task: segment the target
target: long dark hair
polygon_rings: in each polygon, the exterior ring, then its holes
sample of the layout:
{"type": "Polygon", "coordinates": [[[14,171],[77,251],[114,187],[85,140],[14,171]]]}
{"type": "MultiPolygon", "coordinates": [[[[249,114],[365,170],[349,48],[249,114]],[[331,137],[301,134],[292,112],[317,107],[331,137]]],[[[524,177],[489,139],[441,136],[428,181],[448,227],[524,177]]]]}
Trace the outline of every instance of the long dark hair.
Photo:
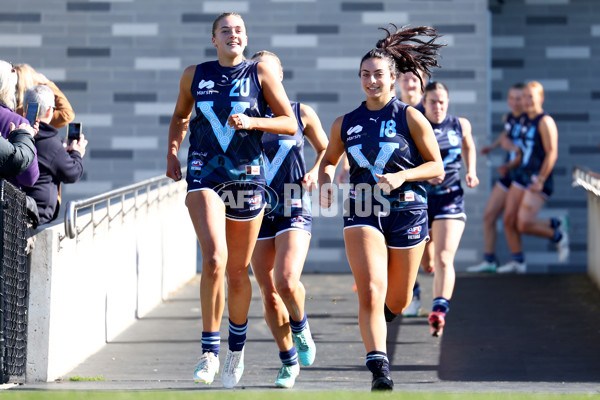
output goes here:
{"type": "Polygon", "coordinates": [[[363,56],[361,61],[361,65],[365,60],[373,58],[387,59],[391,69],[397,75],[409,72],[414,73],[419,79],[421,83],[421,90],[425,86],[421,76],[421,72],[429,77],[431,76],[431,68],[440,66],[437,61],[437,56],[439,56],[439,49],[446,44],[434,43],[440,36],[434,28],[423,26],[411,28],[404,27],[400,29],[394,24],[390,24],[390,29],[382,27],[378,28],[386,32],[387,36],[377,42],[376,47],[363,56]],[[419,37],[425,37],[423,40],[419,37]]]}

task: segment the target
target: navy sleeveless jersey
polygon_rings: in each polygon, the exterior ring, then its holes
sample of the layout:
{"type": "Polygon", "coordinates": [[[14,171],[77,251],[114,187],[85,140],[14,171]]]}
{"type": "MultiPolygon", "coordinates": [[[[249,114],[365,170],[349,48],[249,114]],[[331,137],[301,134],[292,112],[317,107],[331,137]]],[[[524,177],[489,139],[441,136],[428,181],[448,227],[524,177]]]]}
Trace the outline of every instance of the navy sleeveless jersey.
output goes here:
{"type": "Polygon", "coordinates": [[[445,177],[442,183],[438,185],[427,185],[428,192],[437,192],[441,191],[454,190],[460,188],[460,176],[462,145],[463,134],[461,125],[458,117],[448,114],[441,124],[431,123],[435,136],[439,146],[444,166],[445,177]]]}
{"type": "MultiPolygon", "coordinates": [[[[295,183],[300,184],[306,172],[304,157],[304,141],[303,126],[300,114],[300,103],[295,102],[291,102],[292,108],[298,122],[298,128],[296,132],[293,136],[287,135],[281,135],[265,132],[262,139],[265,156],[265,176],[266,182],[273,190],[279,194],[284,194],[284,183],[295,183]]],[[[267,117],[272,117],[273,115],[269,107],[267,110],[267,117]]]]}
{"type": "Polygon", "coordinates": [[[549,115],[546,113],[542,113],[531,120],[527,119],[522,129],[521,142],[521,147],[523,154],[521,168],[532,173],[537,174],[539,171],[546,155],[541,139],[539,131],[539,123],[542,117],[549,115]]]}
{"type": "MultiPolygon", "coordinates": [[[[514,116],[511,112],[506,115],[504,126],[504,131],[506,132],[507,136],[516,146],[521,147],[521,130],[526,120],[526,114],[524,113],[518,116],[514,116]]],[[[513,151],[509,151],[506,158],[506,162],[513,161],[517,155],[517,152],[513,151]]]]}
{"type": "MultiPolygon", "coordinates": [[[[364,183],[374,186],[378,180],[375,174],[381,174],[392,173],[413,168],[424,162],[412,138],[406,121],[406,111],[409,106],[394,97],[382,110],[370,111],[363,102],[358,108],[344,116],[341,128],[341,138],[344,144],[350,167],[350,183],[355,186],[364,183]]],[[[391,208],[396,210],[427,209],[427,196],[425,188],[422,182],[406,182],[398,188],[383,196],[390,202],[391,208]]]]}
{"type": "Polygon", "coordinates": [[[188,157],[190,166],[188,173],[195,177],[217,183],[231,181],[245,181],[264,182],[264,173],[262,163],[262,131],[235,130],[227,124],[228,116],[238,113],[243,113],[251,117],[264,117],[267,106],[257,74],[257,62],[243,61],[234,67],[222,67],[216,60],[197,65],[191,88],[195,103],[196,117],[190,122],[190,152],[188,157]]]}

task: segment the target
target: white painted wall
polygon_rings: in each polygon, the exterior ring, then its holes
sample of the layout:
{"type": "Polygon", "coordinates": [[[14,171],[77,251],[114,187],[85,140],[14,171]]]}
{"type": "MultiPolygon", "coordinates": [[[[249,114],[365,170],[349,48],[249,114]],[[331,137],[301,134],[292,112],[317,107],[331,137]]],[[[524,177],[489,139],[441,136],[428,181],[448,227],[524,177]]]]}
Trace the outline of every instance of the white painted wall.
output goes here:
{"type": "Polygon", "coordinates": [[[600,289],[600,197],[591,192],[587,192],[588,226],[587,241],[588,273],[600,289]]]}
{"type": "MultiPolygon", "coordinates": [[[[174,195],[135,210],[132,199],[125,201],[124,210],[131,210],[124,216],[116,216],[121,204],[111,206],[112,221],[105,217],[96,228],[89,226],[75,239],[64,238],[64,225],[59,223],[49,226],[37,233],[35,247],[31,255],[28,343],[26,381],[52,381],[61,377],[112,340],[138,318],[143,316],[196,275],[196,237],[184,203],[185,182],[179,182],[178,190],[174,195]]],[[[100,221],[105,211],[96,211],[95,221],[100,221]]],[[[78,226],[86,223],[86,216],[79,216],[78,226]]],[[[156,197],[156,192],[149,195],[156,197]]]]}

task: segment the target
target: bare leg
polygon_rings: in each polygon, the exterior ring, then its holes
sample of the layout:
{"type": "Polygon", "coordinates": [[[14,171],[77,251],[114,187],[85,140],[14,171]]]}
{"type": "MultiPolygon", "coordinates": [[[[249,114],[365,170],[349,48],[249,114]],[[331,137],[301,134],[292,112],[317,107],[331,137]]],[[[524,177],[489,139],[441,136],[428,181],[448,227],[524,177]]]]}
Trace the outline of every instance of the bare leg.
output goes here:
{"type": "Polygon", "coordinates": [[[305,313],[305,289],[300,279],[310,242],[310,236],[306,231],[293,230],[282,233],[275,238],[276,254],[275,271],[274,273],[276,289],[285,304],[290,315],[294,321],[301,321],[305,313]]]}
{"type": "Polygon", "coordinates": [[[225,298],[224,278],[228,255],[226,236],[225,207],[219,196],[211,190],[203,190],[187,193],[186,204],[200,244],[203,258],[200,291],[203,331],[210,332],[215,332],[219,331],[224,308],[225,298]]]}
{"type": "Polygon", "coordinates": [[[443,297],[449,301],[452,297],[455,281],[454,259],[465,227],[465,222],[458,219],[439,219],[433,221],[433,232],[434,242],[436,243],[435,262],[436,267],[434,276],[433,293],[433,298],[443,297]]]}
{"type": "Polygon", "coordinates": [[[227,294],[229,318],[233,323],[241,325],[246,323],[252,294],[251,284],[248,273],[248,269],[262,220],[262,213],[256,218],[249,221],[241,221],[227,220],[227,245],[229,250],[227,264],[227,294]]]}
{"type": "Polygon", "coordinates": [[[275,239],[266,239],[257,241],[252,258],[252,268],[256,279],[260,287],[263,301],[263,309],[265,320],[271,331],[278,347],[279,351],[286,351],[292,348],[293,344],[289,322],[288,313],[284,304],[276,290],[273,277],[276,250],[275,247],[275,239]]]}
{"type": "Polygon", "coordinates": [[[420,263],[421,267],[426,273],[430,273],[434,272],[435,268],[435,261],[434,257],[435,249],[435,244],[433,238],[432,230],[429,230],[430,240],[425,245],[425,249],[420,263]]]}
{"type": "Polygon", "coordinates": [[[503,211],[507,196],[507,191],[498,184],[496,184],[492,190],[486,206],[483,217],[484,252],[487,254],[494,254],[495,250],[497,237],[496,222],[503,211]]]}
{"type": "MultiPolygon", "coordinates": [[[[359,302],[359,325],[364,345],[367,352],[376,351],[386,352],[387,327],[384,315],[384,306],[387,289],[388,277],[387,278],[388,252],[383,234],[374,228],[360,226],[344,229],[344,235],[347,257],[357,284],[357,290],[359,302]]],[[[414,278],[405,290],[403,306],[407,305],[410,300],[414,283],[414,278]]]]}
{"type": "Polygon", "coordinates": [[[554,235],[554,229],[550,227],[550,222],[547,220],[542,220],[536,219],[539,212],[547,200],[541,195],[542,194],[526,191],[521,202],[521,206],[518,212],[517,227],[519,231],[524,234],[533,235],[551,239],[554,235]]]}
{"type": "Polygon", "coordinates": [[[517,228],[518,211],[525,192],[525,190],[512,184],[509,189],[507,196],[504,212],[503,222],[504,222],[505,233],[508,245],[512,254],[522,253],[521,239],[520,234],[517,228]]]}
{"type": "Polygon", "coordinates": [[[418,272],[419,264],[423,256],[426,242],[422,241],[419,245],[408,249],[389,249],[388,278],[388,288],[386,296],[386,303],[391,312],[399,315],[410,303],[413,293],[413,288],[415,284],[418,272]]]}

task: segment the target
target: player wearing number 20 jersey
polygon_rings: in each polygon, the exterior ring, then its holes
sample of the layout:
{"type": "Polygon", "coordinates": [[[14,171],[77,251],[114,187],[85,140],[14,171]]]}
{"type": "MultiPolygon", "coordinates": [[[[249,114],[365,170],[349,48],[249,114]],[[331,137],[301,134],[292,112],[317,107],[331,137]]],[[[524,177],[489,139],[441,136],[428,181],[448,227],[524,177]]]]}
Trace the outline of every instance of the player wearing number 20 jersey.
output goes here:
{"type": "Polygon", "coordinates": [[[242,196],[245,204],[237,204],[236,211],[228,209],[228,216],[242,219],[251,217],[262,209],[264,202],[264,169],[261,144],[262,132],[258,131],[236,130],[227,124],[228,117],[233,114],[242,113],[252,117],[265,117],[266,105],[257,74],[256,62],[244,61],[234,67],[222,67],[216,60],[197,65],[191,89],[195,102],[196,117],[190,122],[190,147],[188,155],[188,172],[187,177],[188,191],[213,189],[223,196],[223,190],[229,190],[233,199],[239,198],[238,193],[241,189],[251,194],[242,196]]]}

